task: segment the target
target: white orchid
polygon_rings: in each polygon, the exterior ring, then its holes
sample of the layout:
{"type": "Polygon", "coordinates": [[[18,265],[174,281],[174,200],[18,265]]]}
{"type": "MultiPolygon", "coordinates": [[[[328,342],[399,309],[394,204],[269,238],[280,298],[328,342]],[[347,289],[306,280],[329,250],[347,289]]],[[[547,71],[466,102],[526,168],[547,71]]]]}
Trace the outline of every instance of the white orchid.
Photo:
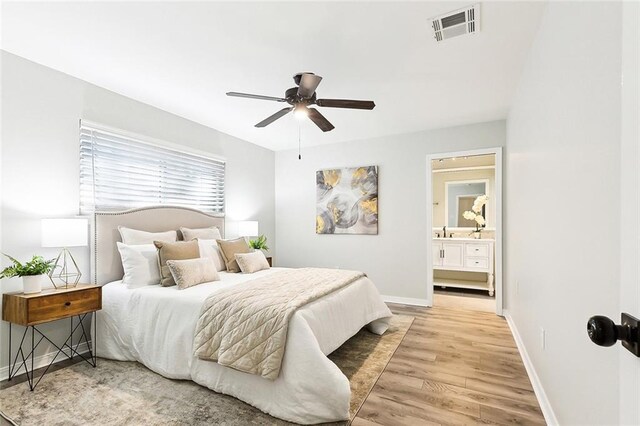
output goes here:
{"type": "Polygon", "coordinates": [[[473,220],[476,218],[476,214],[474,212],[470,211],[466,211],[463,213],[463,217],[468,220],[473,220]]]}
{"type": "Polygon", "coordinates": [[[480,228],[486,225],[486,221],[482,214],[482,207],[486,204],[488,200],[488,196],[486,194],[477,197],[474,201],[471,211],[466,211],[462,214],[465,219],[476,222],[476,230],[472,232],[480,233],[483,230],[480,228]]]}

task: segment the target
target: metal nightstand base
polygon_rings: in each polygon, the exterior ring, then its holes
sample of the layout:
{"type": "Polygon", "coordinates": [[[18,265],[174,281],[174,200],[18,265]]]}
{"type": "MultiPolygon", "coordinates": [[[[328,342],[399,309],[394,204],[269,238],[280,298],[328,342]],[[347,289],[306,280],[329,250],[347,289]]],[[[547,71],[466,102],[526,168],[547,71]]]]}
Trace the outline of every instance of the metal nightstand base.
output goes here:
{"type": "Polygon", "coordinates": [[[84,314],[70,317],[70,333],[64,343],[60,346],[51,341],[44,333],[37,329],[35,325],[25,327],[18,350],[15,355],[12,363],[12,323],[9,323],[9,374],[8,381],[17,376],[21,369],[24,368],[30,390],[33,391],[56,360],[60,354],[65,356],[72,360],[74,356],[78,356],[95,368],[97,365],[97,358],[95,348],[97,329],[95,312],[89,312],[84,314]],[[41,375],[35,381],[34,372],[34,365],[35,351],[43,340],[47,341],[57,349],[56,353],[41,375]],[[93,339],[90,346],[89,339],[84,326],[83,321],[89,314],[94,314],[93,321],[93,339]],[[30,329],[31,350],[26,355],[23,349],[23,345],[29,333],[30,329]],[[88,346],[88,357],[78,352],[79,347],[84,341],[88,346]],[[74,346],[73,335],[79,329],[82,331],[80,339],[74,346]],[[78,317],[78,323],[74,326],[74,318],[78,317]],[[64,353],[67,349],[68,354],[64,353]],[[36,336],[38,339],[36,343],[36,336]]]}

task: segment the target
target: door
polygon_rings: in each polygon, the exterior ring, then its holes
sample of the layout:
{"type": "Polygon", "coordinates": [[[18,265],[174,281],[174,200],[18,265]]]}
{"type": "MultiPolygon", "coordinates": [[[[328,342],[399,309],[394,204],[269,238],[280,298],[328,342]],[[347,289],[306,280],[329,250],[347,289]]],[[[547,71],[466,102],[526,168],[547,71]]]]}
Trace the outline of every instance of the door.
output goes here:
{"type": "Polygon", "coordinates": [[[463,268],[463,259],[464,243],[457,243],[443,242],[442,247],[444,254],[442,261],[442,265],[446,267],[463,268]]]}
{"type": "MultiPolygon", "coordinates": [[[[622,227],[620,234],[620,312],[626,312],[635,317],[640,318],[640,275],[637,262],[640,258],[640,232],[636,215],[640,201],[640,156],[639,152],[640,128],[640,96],[639,65],[640,57],[640,5],[636,2],[623,2],[622,11],[622,48],[623,52],[622,63],[623,80],[621,94],[621,152],[620,175],[621,179],[620,192],[621,199],[620,208],[620,222],[622,227]]],[[[617,347],[619,359],[620,397],[620,413],[619,424],[640,424],[640,359],[624,349],[618,343],[617,347]]],[[[612,318],[619,324],[620,317],[612,318]]]]}

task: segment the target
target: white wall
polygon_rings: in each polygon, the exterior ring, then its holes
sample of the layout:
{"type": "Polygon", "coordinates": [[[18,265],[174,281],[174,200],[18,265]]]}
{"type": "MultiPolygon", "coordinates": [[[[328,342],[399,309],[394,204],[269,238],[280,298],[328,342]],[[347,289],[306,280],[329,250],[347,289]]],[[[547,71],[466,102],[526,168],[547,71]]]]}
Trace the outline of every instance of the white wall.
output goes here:
{"type": "Polygon", "coordinates": [[[620,141],[621,3],[587,2],[550,2],[547,7],[507,121],[505,246],[507,306],[559,422],[566,425],[613,424],[618,423],[618,371],[620,347],[605,349],[592,344],[586,335],[586,322],[591,315],[600,314],[619,319],[620,193],[620,141]],[[541,328],[546,329],[546,350],[541,347],[541,328]]]}
{"type": "Polygon", "coordinates": [[[426,196],[427,154],[502,146],[505,142],[505,121],[491,122],[310,148],[302,148],[302,160],[298,160],[297,151],[276,152],[276,219],[278,255],[278,265],[295,267],[304,266],[335,267],[365,271],[376,284],[381,294],[395,297],[426,300],[427,294],[426,281],[427,271],[426,196]],[[328,167],[379,165],[379,232],[378,236],[364,235],[316,235],[315,230],[316,197],[315,184],[315,172],[328,167]]]}
{"type": "MultiPolygon", "coordinates": [[[[72,216],[78,214],[79,170],[79,152],[78,121],[81,118],[218,155],[227,160],[226,175],[227,220],[255,219],[259,221],[260,229],[269,239],[272,254],[275,254],[274,153],[268,150],[106,90],[2,51],[2,151],[1,155],[2,183],[2,251],[24,259],[36,253],[54,257],[57,249],[40,249],[40,219],[44,217],[72,216]]],[[[89,279],[89,247],[72,249],[86,279],[89,279]]],[[[21,290],[21,281],[17,279],[2,280],[0,292],[21,290]]],[[[54,337],[59,338],[69,324],[65,322],[41,327],[54,333],[54,337]]],[[[7,341],[7,324],[3,322],[0,335],[0,346],[4,348],[7,341]]],[[[0,368],[7,365],[6,350],[0,350],[0,368]]]]}

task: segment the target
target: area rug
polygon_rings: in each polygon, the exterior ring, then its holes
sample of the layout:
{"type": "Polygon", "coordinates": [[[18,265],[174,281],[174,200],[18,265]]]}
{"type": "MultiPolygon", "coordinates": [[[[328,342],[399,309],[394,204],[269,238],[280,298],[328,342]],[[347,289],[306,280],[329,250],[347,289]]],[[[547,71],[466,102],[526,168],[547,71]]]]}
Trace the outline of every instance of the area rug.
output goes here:
{"type": "MultiPolygon", "coordinates": [[[[30,392],[25,382],[0,391],[0,410],[18,425],[183,425],[287,425],[291,423],[274,418],[235,398],[214,392],[189,381],[167,379],[134,362],[123,362],[100,359],[96,370],[83,362],[56,371],[45,376],[34,392],[30,392]]],[[[363,329],[328,357],[349,377],[351,388],[350,420],[353,419],[409,329],[414,318],[409,316],[393,315],[389,330],[380,337],[363,329]]]]}

